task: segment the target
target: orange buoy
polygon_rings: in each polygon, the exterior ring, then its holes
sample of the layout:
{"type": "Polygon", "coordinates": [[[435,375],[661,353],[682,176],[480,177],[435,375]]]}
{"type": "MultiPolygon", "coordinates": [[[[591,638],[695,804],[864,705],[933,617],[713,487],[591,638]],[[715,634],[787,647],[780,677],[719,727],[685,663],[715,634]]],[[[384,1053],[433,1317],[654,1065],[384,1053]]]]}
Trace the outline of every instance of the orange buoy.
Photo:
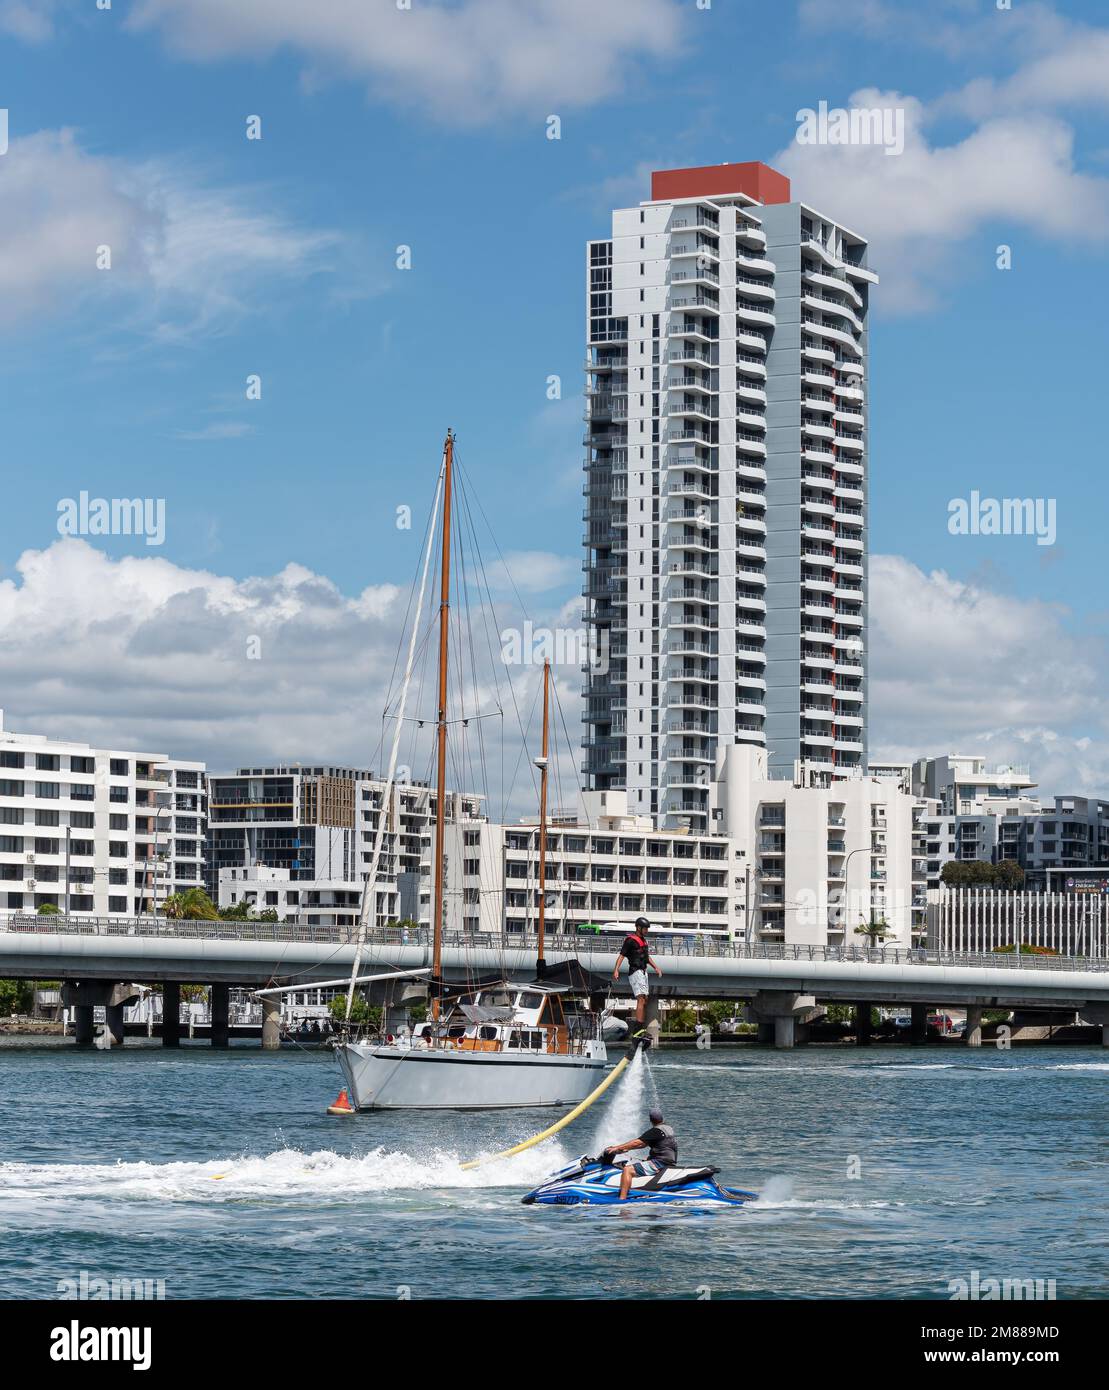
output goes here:
{"type": "Polygon", "coordinates": [[[355,1109],[351,1104],[345,1087],[341,1089],[338,1097],[334,1103],[327,1108],[328,1115],[344,1115],[356,1113],[355,1109]]]}

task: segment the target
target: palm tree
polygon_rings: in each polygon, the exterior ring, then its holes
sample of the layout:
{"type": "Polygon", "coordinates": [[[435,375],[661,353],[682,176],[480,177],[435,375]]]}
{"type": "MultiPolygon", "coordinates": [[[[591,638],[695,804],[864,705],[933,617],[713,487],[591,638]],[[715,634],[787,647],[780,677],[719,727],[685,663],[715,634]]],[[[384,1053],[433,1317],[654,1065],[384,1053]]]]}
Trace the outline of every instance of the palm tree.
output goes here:
{"type": "Polygon", "coordinates": [[[872,918],[870,922],[861,921],[860,925],[854,929],[856,934],[866,936],[869,940],[869,944],[872,949],[881,943],[886,936],[890,934],[888,924],[884,918],[872,918]]]}
{"type": "Polygon", "coordinates": [[[164,903],[164,913],[167,918],[182,920],[219,920],[219,914],[211,900],[201,888],[191,888],[182,893],[176,893],[169,896],[164,903]]]}

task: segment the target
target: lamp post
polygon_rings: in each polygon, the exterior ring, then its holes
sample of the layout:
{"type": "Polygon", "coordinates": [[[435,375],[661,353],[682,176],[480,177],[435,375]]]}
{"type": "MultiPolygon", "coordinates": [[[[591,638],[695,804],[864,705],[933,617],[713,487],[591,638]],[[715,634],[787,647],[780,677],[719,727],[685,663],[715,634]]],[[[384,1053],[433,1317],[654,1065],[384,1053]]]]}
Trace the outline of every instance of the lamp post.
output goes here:
{"type": "Polygon", "coordinates": [[[158,885],[157,881],[159,853],[158,853],[160,817],[164,814],[170,815],[170,808],[164,805],[159,807],[155,815],[154,844],[154,861],[152,873],[153,885],[153,896],[152,901],[154,918],[157,922],[158,914],[158,885]]]}
{"type": "MultiPolygon", "coordinates": [[[[870,846],[861,846],[847,852],[844,863],[844,890],[845,898],[849,904],[848,870],[851,858],[858,853],[866,852],[870,853],[870,846]]],[[[844,925],[844,934],[846,937],[846,928],[847,924],[845,918],[844,925]]],[[[869,894],[868,896],[868,913],[869,911],[869,894]]]]}

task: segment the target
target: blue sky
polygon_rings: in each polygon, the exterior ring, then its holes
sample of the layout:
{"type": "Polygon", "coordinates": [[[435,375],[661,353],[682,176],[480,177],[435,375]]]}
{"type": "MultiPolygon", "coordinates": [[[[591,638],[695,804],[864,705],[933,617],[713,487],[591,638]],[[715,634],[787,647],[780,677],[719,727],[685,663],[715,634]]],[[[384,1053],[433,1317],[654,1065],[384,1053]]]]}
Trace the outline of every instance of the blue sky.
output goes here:
{"type": "MultiPolygon", "coordinates": [[[[109,615],[137,585],[145,624],[165,623],[167,595],[190,591],[174,573],[203,571],[202,589],[243,597],[293,564],[331,586],[334,606],[411,577],[419,533],[396,530],[396,505],[426,506],[445,426],[452,425],[503,549],[520,553],[518,577],[541,613],[555,613],[580,585],[583,242],[608,230],[608,209],[647,197],[650,168],[763,158],[793,175],[795,192],[868,235],[883,285],[872,297],[872,551],[898,559],[876,576],[874,637],[936,607],[935,629],[889,666],[886,713],[872,706],[872,730],[885,751],[910,753],[912,739],[995,741],[1000,754],[1043,729],[1071,749],[1059,775],[1077,776],[1082,740],[1102,741],[1104,454],[1100,434],[1109,233],[1108,30],[1102,4],[976,0],[789,0],[771,7],[686,0],[412,2],[338,0],[118,0],[101,12],[90,1],[0,0],[0,105],[9,111],[9,152],[0,158],[0,432],[5,468],[0,530],[1,699],[24,725],[114,729],[110,689],[92,724],[76,691],[55,691],[22,645],[55,630],[36,619],[74,585],[93,625],[98,584],[109,615]],[[167,541],[155,552],[134,538],[94,538],[99,557],[38,571],[35,597],[19,557],[57,546],[57,501],[79,494],[165,497],[167,541]],[[849,105],[867,93],[907,112],[906,153],[799,149],[793,141],[799,108],[849,105]],[[947,502],[970,494],[1056,498],[1058,542],[949,536],[947,502]],[[993,685],[1025,685],[1046,647],[1090,668],[1064,710],[1041,671],[1024,707],[998,711],[993,685]],[[931,661],[950,679],[965,665],[968,688],[938,693],[905,728],[894,713],[931,661]],[[94,247],[112,244],[112,270],[94,269],[94,247]],[[249,374],[262,375],[262,401],[244,399],[249,374]],[[995,268],[1000,243],[1012,246],[1013,270],[995,268]],[[549,375],[561,376],[564,400],[546,400],[549,375]],[[544,138],[550,113],[561,116],[561,140],[544,138]],[[257,114],[264,138],[247,141],[246,118],[257,114]],[[395,268],[400,244],[411,246],[412,269],[395,268]],[[982,646],[997,637],[996,663],[983,665],[982,646]]],[[[230,749],[243,730],[196,711],[133,711],[130,726],[197,751],[230,749]]],[[[877,649],[875,702],[887,676],[877,649]]]]}

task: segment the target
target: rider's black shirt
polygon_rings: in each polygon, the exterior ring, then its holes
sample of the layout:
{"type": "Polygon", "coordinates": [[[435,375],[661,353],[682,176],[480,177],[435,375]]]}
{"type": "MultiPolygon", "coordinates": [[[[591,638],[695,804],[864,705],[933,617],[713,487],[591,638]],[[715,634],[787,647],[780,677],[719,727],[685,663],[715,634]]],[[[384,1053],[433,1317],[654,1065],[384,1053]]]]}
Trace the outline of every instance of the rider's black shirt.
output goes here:
{"type": "Polygon", "coordinates": [[[639,1139],[639,1143],[649,1149],[649,1157],[670,1166],[677,1166],[677,1143],[674,1130],[668,1125],[650,1127],[639,1139]]]}

